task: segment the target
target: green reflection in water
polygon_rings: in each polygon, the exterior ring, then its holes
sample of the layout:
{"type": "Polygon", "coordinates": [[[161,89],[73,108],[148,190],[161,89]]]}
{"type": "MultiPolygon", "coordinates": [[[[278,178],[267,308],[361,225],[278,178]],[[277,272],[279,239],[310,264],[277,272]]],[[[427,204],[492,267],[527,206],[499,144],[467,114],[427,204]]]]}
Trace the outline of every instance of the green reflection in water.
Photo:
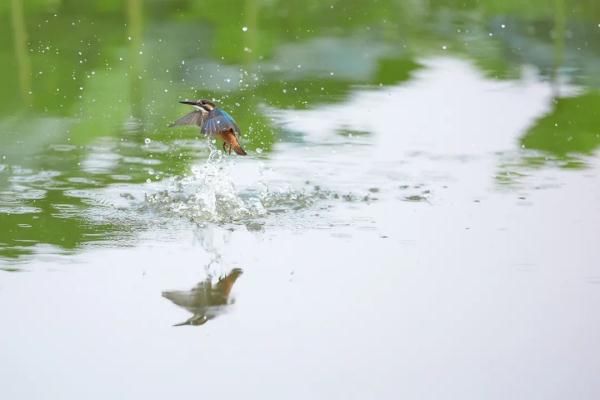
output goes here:
{"type": "Polygon", "coordinates": [[[579,96],[556,99],[552,112],[536,122],[520,142],[528,149],[542,150],[560,158],[566,158],[570,155],[573,156],[577,153],[590,154],[600,146],[600,92],[590,92],[579,96]]]}

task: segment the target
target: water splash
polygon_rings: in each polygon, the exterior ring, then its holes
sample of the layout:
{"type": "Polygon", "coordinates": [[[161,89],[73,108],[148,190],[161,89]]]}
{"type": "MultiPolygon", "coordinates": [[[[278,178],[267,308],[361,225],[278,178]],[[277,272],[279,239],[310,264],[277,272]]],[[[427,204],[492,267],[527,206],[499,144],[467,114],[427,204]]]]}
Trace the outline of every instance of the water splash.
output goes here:
{"type": "Polygon", "coordinates": [[[264,226],[273,224],[277,225],[289,223],[291,218],[295,224],[312,224],[321,221],[320,212],[341,201],[350,203],[361,202],[369,203],[378,200],[378,193],[365,189],[358,192],[341,192],[323,187],[297,176],[282,175],[262,168],[255,163],[252,167],[244,165],[243,179],[239,179],[240,160],[234,157],[228,157],[220,150],[216,148],[214,142],[209,142],[210,154],[204,163],[193,167],[187,175],[160,182],[161,187],[165,189],[145,195],[145,207],[169,219],[176,217],[189,220],[199,225],[214,223],[220,225],[229,224],[246,226],[250,230],[263,229],[264,226]],[[310,217],[315,217],[319,221],[314,221],[310,217]],[[314,209],[318,203],[318,212],[314,209]],[[256,174],[253,168],[259,169],[256,174]]]}
{"type": "Polygon", "coordinates": [[[216,149],[213,143],[209,141],[211,150],[207,160],[203,165],[192,168],[190,175],[173,179],[169,188],[148,196],[145,201],[156,209],[189,218],[195,222],[233,222],[262,215],[266,213],[260,202],[251,198],[244,200],[238,192],[230,173],[231,163],[226,160],[222,151],[216,149]]]}
{"type": "Polygon", "coordinates": [[[232,175],[233,162],[214,147],[214,143],[210,143],[210,155],[205,163],[192,169],[191,173],[184,177],[175,178],[170,182],[169,187],[165,190],[146,196],[146,203],[155,210],[186,218],[196,223],[247,223],[271,214],[278,214],[288,211],[296,211],[310,207],[317,200],[331,197],[330,193],[317,187],[308,189],[304,188],[271,188],[269,183],[259,179],[242,190],[237,188],[232,175]]]}

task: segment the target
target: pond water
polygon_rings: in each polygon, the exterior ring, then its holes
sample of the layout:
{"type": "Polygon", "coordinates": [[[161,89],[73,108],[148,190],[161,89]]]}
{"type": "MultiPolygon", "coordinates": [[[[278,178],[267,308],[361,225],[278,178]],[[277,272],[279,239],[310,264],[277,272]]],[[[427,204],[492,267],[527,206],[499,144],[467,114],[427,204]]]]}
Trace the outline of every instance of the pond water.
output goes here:
{"type": "Polygon", "coordinates": [[[0,399],[159,399],[189,396],[231,398],[597,399],[600,394],[600,246],[600,74],[600,7],[592,0],[576,2],[458,1],[423,2],[377,1],[292,2],[248,0],[221,2],[14,0],[0,4],[0,258],[0,399]],[[167,128],[170,123],[189,110],[178,99],[211,98],[238,120],[248,157],[222,154],[220,144],[201,138],[193,127],[167,128]]]}

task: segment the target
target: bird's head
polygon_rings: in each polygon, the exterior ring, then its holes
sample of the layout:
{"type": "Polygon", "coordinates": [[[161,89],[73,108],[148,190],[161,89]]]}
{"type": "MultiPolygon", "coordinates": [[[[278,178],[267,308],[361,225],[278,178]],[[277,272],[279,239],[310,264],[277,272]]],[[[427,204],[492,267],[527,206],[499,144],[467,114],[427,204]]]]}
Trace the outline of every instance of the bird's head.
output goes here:
{"type": "Polygon", "coordinates": [[[205,99],[200,99],[198,100],[190,100],[180,101],[180,103],[194,106],[195,109],[207,111],[209,112],[215,109],[216,107],[215,103],[205,99]]]}

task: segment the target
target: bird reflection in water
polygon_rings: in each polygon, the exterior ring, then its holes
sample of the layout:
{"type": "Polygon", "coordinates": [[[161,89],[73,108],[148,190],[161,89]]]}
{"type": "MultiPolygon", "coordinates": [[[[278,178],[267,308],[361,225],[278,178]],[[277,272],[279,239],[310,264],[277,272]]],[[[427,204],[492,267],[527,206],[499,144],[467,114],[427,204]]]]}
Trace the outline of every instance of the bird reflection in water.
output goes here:
{"type": "Polygon", "coordinates": [[[234,268],[227,275],[220,277],[215,283],[210,275],[203,281],[199,283],[195,287],[188,291],[166,291],[162,293],[163,297],[167,298],[175,304],[187,310],[194,315],[182,323],[175,324],[174,326],[193,325],[201,325],[225,312],[227,307],[234,302],[230,297],[231,289],[238,278],[242,273],[242,269],[234,268]]]}

